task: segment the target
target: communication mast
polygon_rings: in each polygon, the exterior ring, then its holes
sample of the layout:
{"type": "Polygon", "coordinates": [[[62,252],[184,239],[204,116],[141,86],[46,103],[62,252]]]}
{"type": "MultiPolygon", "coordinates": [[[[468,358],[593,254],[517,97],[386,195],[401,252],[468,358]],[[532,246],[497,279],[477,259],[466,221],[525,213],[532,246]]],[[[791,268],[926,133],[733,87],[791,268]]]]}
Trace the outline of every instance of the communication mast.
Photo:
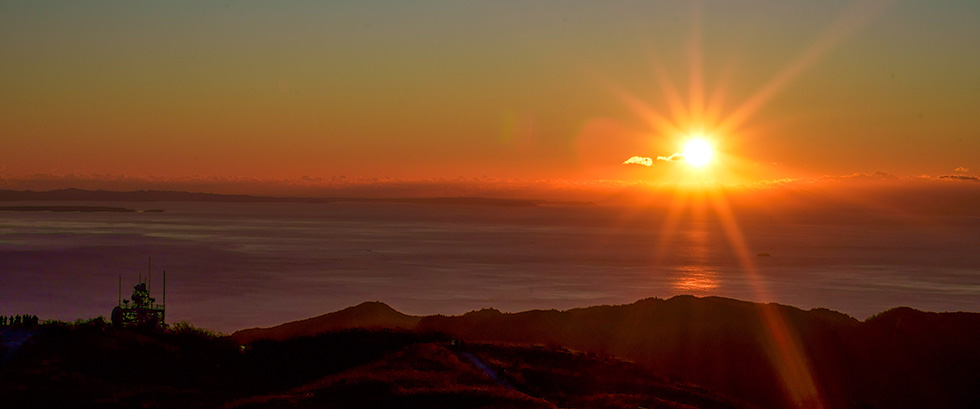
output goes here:
{"type": "Polygon", "coordinates": [[[165,313],[166,279],[164,270],[163,296],[165,301],[159,305],[150,293],[150,284],[152,272],[152,261],[148,258],[148,272],[144,283],[142,275],[139,275],[139,282],[134,286],[132,296],[126,300],[121,298],[121,274],[119,278],[119,290],[117,306],[112,310],[111,319],[114,326],[121,327],[160,327],[165,326],[165,313]]]}

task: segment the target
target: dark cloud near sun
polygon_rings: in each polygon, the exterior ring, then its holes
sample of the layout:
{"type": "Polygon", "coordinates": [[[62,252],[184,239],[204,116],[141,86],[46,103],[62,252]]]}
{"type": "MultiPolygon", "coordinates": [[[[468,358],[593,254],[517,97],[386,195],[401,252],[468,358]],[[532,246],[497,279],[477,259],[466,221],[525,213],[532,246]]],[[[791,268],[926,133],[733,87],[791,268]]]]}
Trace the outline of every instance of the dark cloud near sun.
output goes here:
{"type": "Polygon", "coordinates": [[[938,177],[939,179],[948,180],[956,180],[969,181],[980,182],[980,177],[969,176],[963,175],[943,175],[938,177]]]}
{"type": "Polygon", "coordinates": [[[831,175],[821,177],[819,180],[826,181],[859,181],[863,180],[867,181],[874,180],[894,180],[898,179],[896,176],[885,172],[878,171],[873,174],[856,173],[848,175],[833,176],[831,175]]]}

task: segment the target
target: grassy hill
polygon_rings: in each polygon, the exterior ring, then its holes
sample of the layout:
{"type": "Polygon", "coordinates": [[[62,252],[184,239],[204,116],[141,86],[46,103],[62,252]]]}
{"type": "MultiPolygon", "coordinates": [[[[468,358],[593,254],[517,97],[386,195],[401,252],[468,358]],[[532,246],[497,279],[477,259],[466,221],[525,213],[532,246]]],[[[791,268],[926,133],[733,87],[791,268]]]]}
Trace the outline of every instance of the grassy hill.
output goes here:
{"type": "Polygon", "coordinates": [[[243,347],[228,337],[217,337],[188,328],[172,331],[138,331],[117,329],[97,320],[84,325],[44,325],[7,365],[0,368],[0,400],[10,407],[26,408],[73,407],[125,408],[136,407],[242,408],[364,408],[371,407],[466,408],[545,408],[568,407],[618,408],[652,407],[675,408],[744,408],[748,406],[695,387],[666,380],[637,365],[615,359],[551,348],[485,343],[457,343],[444,334],[385,330],[343,330],[283,340],[257,340],[243,347]]]}
{"type": "MultiPolygon", "coordinates": [[[[423,316],[413,328],[421,332],[437,332],[470,342],[481,342],[552,346],[630,361],[676,382],[700,385],[715,392],[766,408],[785,408],[811,405],[838,408],[980,407],[980,347],[980,313],[927,313],[903,307],[888,311],[862,322],[847,315],[824,309],[805,311],[789,306],[753,303],[717,297],[680,296],[669,299],[644,299],[628,305],[586,307],[564,311],[551,310],[504,313],[490,308],[457,316],[423,316]]],[[[360,325],[355,318],[342,321],[328,314],[306,322],[283,324],[296,332],[301,325],[305,334],[318,333],[318,325],[331,329],[360,325]]],[[[278,336],[279,329],[252,329],[247,334],[247,340],[278,336]]],[[[370,317],[369,310],[385,308],[374,306],[364,309],[363,317],[370,317]]],[[[379,321],[365,318],[365,326],[376,326],[379,321]]],[[[359,314],[356,308],[342,315],[348,318],[359,314]]],[[[401,315],[387,310],[389,318],[401,315]]],[[[235,334],[232,338],[245,339],[244,334],[235,334]]],[[[402,325],[411,323],[404,315],[402,325]]]]}
{"type": "Polygon", "coordinates": [[[509,313],[486,309],[457,316],[408,317],[377,301],[270,328],[242,330],[225,338],[181,324],[167,330],[140,331],[117,329],[98,319],[84,324],[43,324],[14,351],[8,351],[0,368],[0,400],[11,407],[101,407],[358,408],[362,407],[491,408],[651,408],[821,407],[830,408],[980,408],[980,313],[931,313],[898,307],[863,321],[825,309],[803,310],[789,306],[744,302],[725,298],[680,296],[666,300],[647,299],[626,305],[509,313]]]}

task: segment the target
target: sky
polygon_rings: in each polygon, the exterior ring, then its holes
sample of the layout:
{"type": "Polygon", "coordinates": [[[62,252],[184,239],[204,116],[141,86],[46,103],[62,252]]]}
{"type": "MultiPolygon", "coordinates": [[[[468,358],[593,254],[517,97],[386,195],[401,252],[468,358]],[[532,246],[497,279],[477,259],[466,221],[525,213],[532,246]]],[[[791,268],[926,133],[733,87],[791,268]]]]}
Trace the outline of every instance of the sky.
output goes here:
{"type": "Polygon", "coordinates": [[[621,1],[613,2],[559,1],[424,1],[262,2],[0,1],[0,179],[30,188],[32,180],[137,181],[250,180],[259,182],[362,180],[405,181],[462,180],[660,183],[685,179],[726,183],[751,183],[790,179],[885,174],[903,178],[954,176],[973,182],[980,173],[980,3],[972,0],[926,1],[621,1]],[[703,135],[715,151],[707,170],[657,158],[679,154],[692,134],[703,135]],[[650,158],[652,166],[622,163],[634,156],[650,158]]]}

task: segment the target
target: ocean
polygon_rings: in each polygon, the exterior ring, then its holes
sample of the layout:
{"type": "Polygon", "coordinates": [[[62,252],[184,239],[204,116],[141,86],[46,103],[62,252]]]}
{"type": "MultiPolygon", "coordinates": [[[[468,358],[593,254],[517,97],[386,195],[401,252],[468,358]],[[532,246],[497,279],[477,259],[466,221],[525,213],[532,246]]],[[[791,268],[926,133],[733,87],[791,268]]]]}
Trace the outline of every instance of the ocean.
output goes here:
{"type": "Polygon", "coordinates": [[[731,219],[704,212],[687,212],[675,217],[663,210],[608,206],[541,206],[537,207],[390,203],[231,203],[175,202],[133,203],[33,202],[19,205],[83,205],[165,210],[161,212],[104,213],[66,212],[0,212],[0,315],[35,314],[44,319],[74,320],[109,315],[118,300],[120,276],[123,297],[128,297],[137,281],[150,270],[151,293],[163,303],[163,270],[166,274],[167,322],[188,321],[195,325],[225,332],[307,318],[368,301],[381,301],[406,314],[457,314],[490,306],[506,312],[628,303],[644,298],[690,294],[786,304],[806,309],[824,307],[862,318],[902,305],[929,311],[980,311],[980,220],[964,216],[883,218],[855,215],[804,214],[784,218],[736,212],[731,219]]]}

